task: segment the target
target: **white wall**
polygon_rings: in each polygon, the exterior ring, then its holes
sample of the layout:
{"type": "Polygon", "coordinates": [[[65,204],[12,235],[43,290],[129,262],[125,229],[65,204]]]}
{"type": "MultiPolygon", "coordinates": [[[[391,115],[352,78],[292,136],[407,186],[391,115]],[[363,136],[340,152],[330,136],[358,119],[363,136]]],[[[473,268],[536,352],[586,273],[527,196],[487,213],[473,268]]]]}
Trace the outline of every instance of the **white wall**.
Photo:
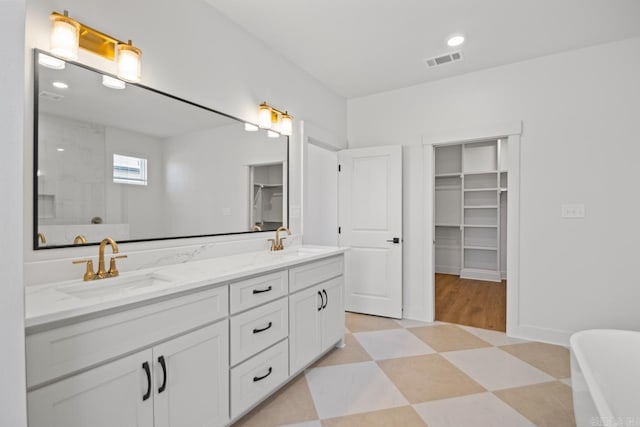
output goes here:
{"type": "MultiPolygon", "coordinates": [[[[211,233],[225,233],[243,231],[249,231],[249,203],[251,195],[249,189],[249,165],[282,162],[287,161],[287,144],[285,138],[268,138],[264,132],[246,132],[240,124],[234,124],[167,138],[164,142],[165,159],[167,171],[167,181],[166,185],[170,230],[172,235],[194,235],[203,234],[202,230],[207,230],[211,233]],[[184,210],[182,206],[198,206],[198,210],[184,210]]],[[[282,173],[278,179],[282,183],[282,173]]]]}
{"type": "MultiPolygon", "coordinates": [[[[294,115],[296,131],[291,139],[290,158],[290,227],[295,234],[301,232],[301,170],[302,154],[299,127],[304,117],[341,140],[346,140],[346,102],[303,71],[266,47],[264,43],[256,39],[225,18],[212,7],[200,0],[188,0],[180,3],[179,8],[171,2],[113,0],[108,2],[77,0],[30,0],[27,5],[27,36],[25,52],[31,70],[31,49],[37,47],[48,51],[50,30],[48,16],[52,10],[61,11],[68,8],[71,16],[97,29],[123,39],[130,39],[143,50],[142,80],[144,84],[249,121],[257,122],[257,105],[265,100],[276,107],[286,109],[294,115]]],[[[42,277],[41,269],[53,267],[47,260],[61,260],[60,267],[72,272],[66,264],[71,257],[95,256],[94,249],[31,251],[32,230],[29,220],[24,227],[26,271],[28,277],[42,277]]],[[[24,194],[31,194],[32,178],[32,156],[31,129],[27,129],[24,146],[24,194]]],[[[81,50],[79,61],[113,73],[115,64],[81,50]]],[[[157,244],[128,244],[120,251],[144,251],[158,248],[157,244]]],[[[171,240],[162,244],[160,248],[177,247],[196,243],[188,240],[171,240]]],[[[24,204],[25,216],[29,219],[32,211],[31,198],[27,197],[24,204]]],[[[32,104],[28,100],[26,117],[29,121],[32,114],[32,104]]],[[[211,238],[203,242],[216,242],[220,239],[211,238]]],[[[31,91],[32,85],[29,79],[26,86],[31,91]]]]}
{"type": "Polygon", "coordinates": [[[423,171],[421,137],[461,129],[522,120],[524,124],[521,155],[521,199],[519,323],[516,328],[521,336],[564,343],[572,331],[600,327],[640,329],[640,312],[636,309],[640,294],[636,269],[640,228],[637,218],[639,209],[637,161],[640,156],[637,123],[640,112],[640,39],[634,38],[473,73],[444,80],[348,101],[348,139],[350,148],[378,145],[399,144],[404,145],[405,316],[419,319],[428,316],[425,285],[423,179],[429,171],[423,171]],[[586,217],[582,220],[569,220],[559,217],[562,203],[585,203],[586,217]]]}
{"type": "Polygon", "coordinates": [[[22,145],[25,122],[24,110],[25,106],[25,65],[23,53],[25,0],[1,0],[0,5],[0,37],[7,42],[0,44],[0,59],[3,65],[2,76],[0,80],[0,119],[2,123],[2,137],[0,141],[3,164],[0,170],[0,199],[2,203],[0,209],[0,231],[3,241],[0,251],[0,270],[2,277],[0,284],[0,364],[0,426],[22,427],[26,425],[26,406],[24,356],[24,309],[23,284],[23,237],[22,145]]]}

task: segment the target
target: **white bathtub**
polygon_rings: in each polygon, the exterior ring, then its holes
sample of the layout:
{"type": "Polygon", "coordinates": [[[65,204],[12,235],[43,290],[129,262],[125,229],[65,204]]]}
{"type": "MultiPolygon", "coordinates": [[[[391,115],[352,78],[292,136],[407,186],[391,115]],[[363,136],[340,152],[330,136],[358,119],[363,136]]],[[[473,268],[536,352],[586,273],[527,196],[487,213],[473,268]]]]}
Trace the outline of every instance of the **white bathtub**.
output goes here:
{"type": "Polygon", "coordinates": [[[570,339],[571,353],[571,378],[573,393],[574,410],[577,426],[631,427],[640,427],[640,332],[619,330],[587,330],[573,334],[570,339]]]}

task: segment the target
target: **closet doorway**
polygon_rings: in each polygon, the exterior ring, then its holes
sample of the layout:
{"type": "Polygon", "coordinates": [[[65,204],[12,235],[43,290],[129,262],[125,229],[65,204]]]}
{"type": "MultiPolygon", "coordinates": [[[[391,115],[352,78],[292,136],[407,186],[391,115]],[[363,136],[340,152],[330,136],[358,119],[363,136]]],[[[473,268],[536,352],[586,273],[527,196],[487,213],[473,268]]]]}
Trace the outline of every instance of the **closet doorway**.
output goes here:
{"type": "Polygon", "coordinates": [[[435,320],[506,332],[507,201],[508,195],[508,142],[507,138],[497,138],[489,140],[434,146],[434,244],[435,320]]]}

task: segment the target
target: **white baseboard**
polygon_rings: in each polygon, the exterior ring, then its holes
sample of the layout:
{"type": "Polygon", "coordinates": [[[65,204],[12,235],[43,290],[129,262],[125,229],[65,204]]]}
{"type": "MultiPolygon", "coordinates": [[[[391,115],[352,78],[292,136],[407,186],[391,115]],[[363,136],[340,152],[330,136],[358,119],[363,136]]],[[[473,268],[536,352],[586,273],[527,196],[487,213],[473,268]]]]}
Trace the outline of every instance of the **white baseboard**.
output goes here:
{"type": "Polygon", "coordinates": [[[525,340],[542,342],[567,347],[569,346],[569,339],[573,332],[571,331],[543,328],[527,325],[519,325],[511,328],[508,328],[507,333],[508,336],[525,340]]]}
{"type": "Polygon", "coordinates": [[[435,265],[435,273],[445,274],[458,275],[460,274],[460,267],[450,266],[435,265]]]}
{"type": "Polygon", "coordinates": [[[460,277],[466,279],[471,279],[487,281],[501,282],[501,276],[499,272],[490,270],[473,269],[465,268],[460,271],[460,277]]]}

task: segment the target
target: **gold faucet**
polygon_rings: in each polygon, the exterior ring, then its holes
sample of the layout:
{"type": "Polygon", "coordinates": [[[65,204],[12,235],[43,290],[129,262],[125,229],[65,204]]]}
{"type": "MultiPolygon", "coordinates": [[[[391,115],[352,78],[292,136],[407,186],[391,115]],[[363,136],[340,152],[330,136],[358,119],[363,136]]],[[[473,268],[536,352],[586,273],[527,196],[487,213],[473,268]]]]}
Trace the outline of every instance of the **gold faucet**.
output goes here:
{"type": "Polygon", "coordinates": [[[75,245],[82,244],[86,244],[87,242],[87,240],[85,236],[81,234],[75,237],[73,243],[75,245]]]}
{"type": "Polygon", "coordinates": [[[38,233],[38,237],[39,245],[42,244],[44,244],[43,245],[47,243],[46,238],[44,234],[45,233],[38,233]]]}
{"type": "Polygon", "coordinates": [[[258,225],[254,225],[251,227],[251,231],[262,231],[262,228],[258,225]]]}
{"type": "Polygon", "coordinates": [[[107,237],[100,242],[99,251],[99,256],[98,271],[94,273],[93,268],[93,263],[91,259],[83,259],[71,261],[75,264],[82,263],[86,263],[86,271],[83,277],[84,281],[94,280],[118,276],[119,272],[116,265],[116,259],[127,258],[127,255],[115,255],[119,253],[118,244],[111,238],[107,237]],[[110,267],[108,271],[105,270],[105,263],[104,252],[107,244],[110,244],[114,255],[110,258],[110,267]]]}
{"type": "Polygon", "coordinates": [[[269,239],[267,240],[272,242],[272,244],[270,250],[273,251],[277,251],[282,250],[284,249],[283,242],[286,238],[287,237],[279,237],[279,232],[282,231],[286,231],[290,236],[291,234],[290,230],[286,227],[284,226],[280,226],[276,231],[275,239],[269,239]]]}

